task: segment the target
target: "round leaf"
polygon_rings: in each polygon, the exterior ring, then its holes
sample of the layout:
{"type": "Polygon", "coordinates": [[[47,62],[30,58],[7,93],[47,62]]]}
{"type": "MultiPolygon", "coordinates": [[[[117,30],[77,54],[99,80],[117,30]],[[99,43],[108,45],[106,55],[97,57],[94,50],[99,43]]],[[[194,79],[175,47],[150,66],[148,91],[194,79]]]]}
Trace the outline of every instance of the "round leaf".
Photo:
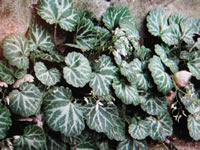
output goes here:
{"type": "Polygon", "coordinates": [[[25,35],[17,34],[12,34],[5,39],[3,43],[4,55],[11,65],[15,66],[20,69],[27,69],[29,65],[29,61],[28,57],[30,53],[30,46],[28,40],[23,36],[25,35]]]}
{"type": "Polygon", "coordinates": [[[81,134],[82,130],[85,128],[84,117],[82,110],[81,105],[74,103],[71,102],[72,98],[72,94],[70,89],[69,88],[59,87],[55,87],[49,91],[47,95],[44,99],[44,112],[47,124],[49,125],[49,127],[55,131],[59,131],[65,135],[66,136],[73,136],[81,134]]]}
{"type": "Polygon", "coordinates": [[[195,55],[194,53],[194,58],[190,61],[187,63],[187,65],[189,69],[193,76],[195,76],[199,81],[200,79],[200,53],[196,53],[195,55]]]}
{"type": "Polygon", "coordinates": [[[107,132],[113,128],[117,122],[118,118],[119,118],[118,113],[117,107],[116,106],[112,104],[108,104],[107,106],[102,106],[98,104],[94,105],[90,104],[88,104],[88,111],[86,117],[87,124],[89,127],[89,128],[94,130],[98,132],[107,132]]]}
{"type": "Polygon", "coordinates": [[[40,62],[36,62],[38,63],[35,63],[34,68],[36,75],[36,76],[38,79],[39,80],[45,85],[50,86],[55,85],[56,83],[60,81],[61,77],[61,75],[58,69],[54,68],[53,68],[49,70],[48,70],[44,64],[45,63],[40,62]]]}
{"type": "Polygon", "coordinates": [[[154,140],[164,141],[165,140],[167,136],[171,136],[172,135],[173,127],[173,123],[171,118],[169,114],[167,113],[162,113],[158,115],[158,118],[155,118],[151,116],[147,118],[147,121],[149,125],[149,134],[152,138],[154,140]]]}
{"type": "Polygon", "coordinates": [[[39,111],[38,110],[40,107],[42,99],[42,95],[41,95],[40,91],[34,84],[24,83],[24,84],[20,86],[19,90],[14,90],[9,94],[10,104],[9,106],[11,110],[15,113],[20,115],[23,116],[27,117],[35,114],[39,111]]]}
{"type": "Polygon", "coordinates": [[[7,132],[12,124],[11,115],[8,109],[1,104],[0,105],[0,139],[2,139],[6,137],[7,133],[7,132]]]}
{"type": "Polygon", "coordinates": [[[136,87],[135,84],[131,83],[126,83],[126,81],[120,81],[120,80],[116,78],[116,80],[115,78],[112,85],[115,91],[116,96],[125,104],[131,104],[138,105],[139,103],[139,95],[136,87]]]}
{"type": "Polygon", "coordinates": [[[44,133],[43,129],[34,125],[31,125],[27,126],[24,130],[24,134],[21,136],[15,138],[13,144],[14,142],[14,145],[16,149],[25,150],[35,150],[44,149],[46,142],[45,134],[44,133]]]}
{"type": "Polygon", "coordinates": [[[73,7],[72,0],[41,0],[40,3],[40,4],[37,10],[38,14],[47,22],[50,24],[59,24],[61,28],[67,31],[73,31],[77,23],[77,18],[78,16],[73,7]]]}
{"type": "Polygon", "coordinates": [[[188,116],[187,120],[187,124],[190,136],[195,140],[200,140],[200,119],[199,118],[194,116],[194,114],[193,116],[192,114],[188,116]]]}
{"type": "Polygon", "coordinates": [[[67,83],[70,84],[75,87],[83,87],[90,81],[91,73],[91,68],[88,59],[85,57],[80,53],[74,52],[70,52],[65,58],[65,62],[67,66],[63,68],[64,77],[67,83]]]}
{"type": "Polygon", "coordinates": [[[90,85],[91,89],[92,88],[95,95],[103,96],[104,95],[108,95],[110,93],[111,89],[111,85],[112,81],[115,76],[117,69],[117,68],[112,62],[110,57],[105,55],[102,55],[97,61],[94,65],[93,68],[94,72],[92,74],[91,80],[89,85],[90,85]]]}
{"type": "Polygon", "coordinates": [[[146,120],[141,120],[137,122],[136,120],[134,123],[133,123],[129,125],[129,127],[128,131],[130,134],[134,139],[139,139],[137,140],[145,139],[149,134],[148,132],[149,128],[148,130],[148,125],[146,120]]]}

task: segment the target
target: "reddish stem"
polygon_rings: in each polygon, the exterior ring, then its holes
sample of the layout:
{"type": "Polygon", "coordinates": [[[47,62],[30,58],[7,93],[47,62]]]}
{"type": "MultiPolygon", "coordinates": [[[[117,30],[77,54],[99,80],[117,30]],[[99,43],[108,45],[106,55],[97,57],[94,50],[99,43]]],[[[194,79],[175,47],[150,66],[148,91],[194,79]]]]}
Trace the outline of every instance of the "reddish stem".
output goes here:
{"type": "Polygon", "coordinates": [[[57,24],[54,25],[54,30],[53,41],[55,45],[57,45],[57,41],[56,37],[57,33],[56,31],[57,27],[57,24]]]}

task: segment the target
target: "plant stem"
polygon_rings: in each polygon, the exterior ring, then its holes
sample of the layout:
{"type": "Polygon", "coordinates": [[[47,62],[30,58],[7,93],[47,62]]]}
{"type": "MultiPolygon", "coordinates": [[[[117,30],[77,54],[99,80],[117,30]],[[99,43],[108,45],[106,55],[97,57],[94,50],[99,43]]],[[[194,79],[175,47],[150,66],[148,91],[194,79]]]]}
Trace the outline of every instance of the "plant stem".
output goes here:
{"type": "Polygon", "coordinates": [[[54,25],[54,30],[53,41],[55,45],[57,45],[57,41],[56,37],[57,33],[56,31],[57,27],[57,24],[54,25]]]}

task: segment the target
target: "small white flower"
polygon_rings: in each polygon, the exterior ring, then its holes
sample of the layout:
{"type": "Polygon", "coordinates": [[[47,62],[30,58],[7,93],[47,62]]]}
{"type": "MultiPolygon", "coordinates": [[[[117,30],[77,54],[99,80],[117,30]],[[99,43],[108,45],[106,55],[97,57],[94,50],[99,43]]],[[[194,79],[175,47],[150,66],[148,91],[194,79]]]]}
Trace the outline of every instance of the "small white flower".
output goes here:
{"type": "Polygon", "coordinates": [[[192,73],[184,70],[177,72],[174,74],[175,81],[177,85],[181,87],[185,87],[188,83],[188,82],[192,76],[192,73]]]}

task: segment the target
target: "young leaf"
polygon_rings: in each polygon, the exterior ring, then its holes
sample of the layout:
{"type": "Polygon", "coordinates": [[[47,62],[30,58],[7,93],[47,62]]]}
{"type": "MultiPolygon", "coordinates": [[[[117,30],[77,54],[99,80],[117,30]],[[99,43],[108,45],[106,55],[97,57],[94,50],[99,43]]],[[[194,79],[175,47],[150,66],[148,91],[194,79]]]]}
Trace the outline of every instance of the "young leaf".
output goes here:
{"type": "Polygon", "coordinates": [[[174,73],[178,72],[178,67],[176,63],[174,61],[167,58],[167,55],[165,51],[164,47],[157,44],[155,46],[155,50],[156,54],[160,56],[160,58],[165,65],[166,66],[170,68],[168,69],[170,69],[172,73],[174,73]]]}
{"type": "Polygon", "coordinates": [[[172,14],[171,14],[168,20],[169,20],[169,24],[180,24],[180,23],[184,18],[184,14],[180,13],[181,12],[177,12],[172,14]]]}
{"type": "Polygon", "coordinates": [[[147,100],[143,103],[141,104],[141,108],[146,112],[151,115],[158,115],[164,112],[167,112],[167,101],[165,100],[161,100],[160,98],[153,96],[149,97],[147,97],[147,100]]]}
{"type": "Polygon", "coordinates": [[[95,45],[96,41],[96,34],[93,22],[91,20],[84,18],[80,20],[77,27],[75,41],[78,47],[83,51],[87,51],[93,49],[95,45]]]}
{"type": "Polygon", "coordinates": [[[154,140],[164,141],[165,140],[167,136],[171,136],[172,134],[173,129],[172,124],[173,124],[172,120],[170,116],[167,112],[163,113],[158,114],[157,118],[155,118],[151,116],[147,118],[147,121],[150,127],[149,128],[149,134],[152,138],[154,140]]]}
{"type": "Polygon", "coordinates": [[[141,121],[134,120],[134,122],[133,122],[129,125],[128,130],[129,134],[133,137],[132,138],[139,140],[145,139],[149,134],[148,132],[149,128],[148,130],[148,124],[146,123],[149,123],[145,120],[139,120],[141,121]]]}
{"type": "Polygon", "coordinates": [[[140,60],[144,61],[149,59],[150,57],[151,59],[151,50],[150,49],[143,46],[138,49],[136,49],[136,56],[140,58],[140,60]]]}
{"type": "Polygon", "coordinates": [[[195,76],[199,81],[200,79],[200,52],[196,52],[198,53],[194,53],[193,57],[194,55],[193,59],[190,60],[187,64],[188,67],[193,76],[195,76]]]}
{"type": "Polygon", "coordinates": [[[61,74],[58,69],[54,68],[48,70],[46,66],[45,67],[44,63],[40,62],[36,62],[38,63],[35,63],[34,68],[35,74],[38,79],[39,80],[45,85],[50,86],[54,85],[58,82],[59,82],[61,78],[61,74]]]}
{"type": "Polygon", "coordinates": [[[47,30],[40,25],[36,24],[33,23],[30,28],[30,30],[28,36],[29,41],[31,49],[31,50],[35,51],[34,50],[40,49],[46,51],[52,51],[54,47],[54,46],[51,34],[47,32],[47,30]]]}
{"type": "Polygon", "coordinates": [[[188,44],[193,44],[194,42],[193,38],[195,30],[195,29],[192,23],[190,23],[194,21],[190,18],[185,18],[187,19],[183,19],[180,24],[181,29],[182,33],[181,39],[188,44]]]}
{"type": "Polygon", "coordinates": [[[67,83],[70,84],[75,87],[83,87],[90,81],[91,75],[91,68],[88,59],[85,57],[80,53],[74,52],[70,52],[65,58],[65,62],[67,66],[63,68],[64,77],[67,83]]]}
{"type": "Polygon", "coordinates": [[[117,148],[117,150],[147,150],[147,146],[146,142],[142,141],[135,140],[128,137],[124,140],[125,141],[120,142],[117,148]]]}
{"type": "Polygon", "coordinates": [[[99,149],[100,150],[109,150],[109,145],[108,141],[101,141],[103,142],[99,142],[98,141],[97,146],[99,149]]]}
{"type": "Polygon", "coordinates": [[[55,131],[59,131],[65,135],[66,136],[73,136],[81,134],[82,130],[85,128],[84,117],[82,110],[81,105],[74,103],[71,102],[72,98],[72,94],[70,89],[69,88],[59,87],[54,87],[54,88],[50,90],[44,99],[44,113],[46,120],[46,121],[50,128],[54,130],[55,131]]]}
{"type": "Polygon", "coordinates": [[[187,125],[189,132],[190,136],[195,140],[200,140],[200,121],[199,117],[195,117],[195,115],[190,114],[187,119],[187,125]]]}
{"type": "Polygon", "coordinates": [[[163,94],[167,94],[173,87],[172,81],[170,77],[164,70],[164,68],[159,57],[154,55],[153,58],[150,59],[150,63],[149,63],[148,67],[151,72],[151,74],[153,78],[155,83],[156,83],[158,90],[159,91],[163,93],[163,94]]]}
{"type": "Polygon", "coordinates": [[[111,90],[111,85],[113,78],[114,78],[117,71],[117,67],[113,65],[111,58],[109,56],[103,55],[95,62],[95,63],[93,67],[94,72],[92,74],[90,84],[89,84],[91,88],[92,88],[95,95],[101,96],[109,94],[111,90]]]}
{"type": "Polygon", "coordinates": [[[37,10],[38,10],[37,12],[47,23],[52,24],[59,24],[61,28],[67,31],[73,31],[77,23],[78,18],[78,14],[75,11],[73,7],[72,0],[41,0],[40,3],[40,4],[37,10]]]}
{"type": "Polygon", "coordinates": [[[14,141],[13,142],[16,149],[27,150],[27,149],[29,150],[33,150],[44,149],[46,141],[46,139],[43,129],[34,125],[30,125],[28,126],[24,129],[24,133],[23,135],[18,137],[19,136],[14,137],[14,141]]]}
{"type": "Polygon", "coordinates": [[[103,47],[105,47],[108,43],[108,42],[111,38],[111,33],[105,28],[99,26],[95,26],[96,35],[97,39],[95,46],[98,47],[98,46],[103,47]]]}
{"type": "Polygon", "coordinates": [[[4,55],[7,60],[8,60],[11,65],[15,66],[20,69],[27,69],[29,65],[29,61],[28,57],[30,53],[31,50],[30,47],[28,40],[26,39],[24,35],[18,34],[13,34],[11,35],[10,35],[5,39],[3,43],[4,55]]]}
{"type": "Polygon", "coordinates": [[[107,132],[113,128],[118,122],[117,123],[118,117],[119,119],[117,107],[113,104],[108,104],[104,106],[102,106],[99,104],[94,105],[90,104],[88,104],[88,111],[86,117],[87,124],[89,128],[94,130],[98,132],[107,132]]]}
{"type": "Polygon", "coordinates": [[[3,106],[0,102],[0,139],[1,139],[5,138],[9,129],[12,124],[11,116],[10,111],[6,108],[8,107],[3,106]]]}
{"type": "Polygon", "coordinates": [[[123,79],[119,80],[121,79],[115,78],[112,85],[115,91],[116,96],[125,104],[131,104],[138,105],[139,103],[139,95],[135,84],[133,83],[128,83],[127,81],[123,81],[123,79]]]}
{"type": "Polygon", "coordinates": [[[24,83],[24,84],[20,86],[19,90],[14,90],[9,94],[9,98],[10,102],[9,106],[13,113],[18,114],[22,116],[27,117],[33,115],[35,115],[40,107],[42,99],[42,94],[41,94],[39,89],[33,84],[28,83],[24,83]]]}
{"type": "Polygon", "coordinates": [[[12,68],[8,68],[6,64],[2,61],[0,61],[0,79],[8,84],[12,84],[16,81],[15,80],[13,76],[13,69],[12,68]]]}
{"type": "Polygon", "coordinates": [[[103,21],[106,27],[110,30],[114,30],[117,25],[118,25],[121,20],[121,19],[125,19],[125,18],[129,19],[131,16],[129,11],[127,7],[117,6],[112,6],[108,8],[105,13],[103,17],[103,21]]]}

